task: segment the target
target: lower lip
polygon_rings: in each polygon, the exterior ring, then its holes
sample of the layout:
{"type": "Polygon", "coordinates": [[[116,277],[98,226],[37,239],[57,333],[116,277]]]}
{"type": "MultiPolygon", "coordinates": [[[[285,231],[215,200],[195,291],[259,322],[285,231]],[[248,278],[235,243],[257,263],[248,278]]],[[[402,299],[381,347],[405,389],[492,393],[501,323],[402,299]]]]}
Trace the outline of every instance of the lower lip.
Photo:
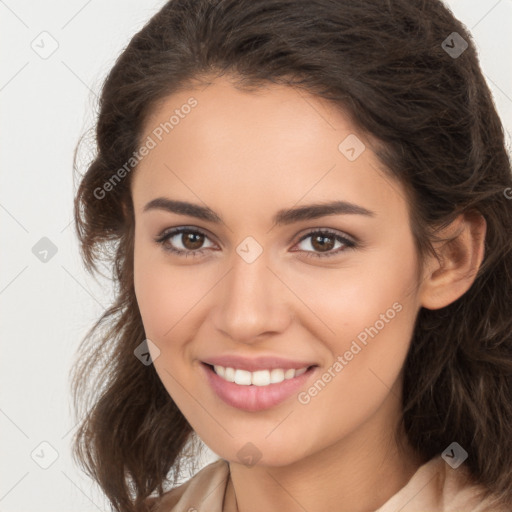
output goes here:
{"type": "Polygon", "coordinates": [[[315,371],[316,367],[309,368],[305,373],[291,379],[286,379],[280,383],[270,384],[266,386],[246,385],[239,385],[233,382],[229,382],[217,375],[211,367],[204,363],[201,363],[211,386],[221,400],[233,407],[247,411],[258,411],[270,408],[279,404],[298,391],[315,371]]]}

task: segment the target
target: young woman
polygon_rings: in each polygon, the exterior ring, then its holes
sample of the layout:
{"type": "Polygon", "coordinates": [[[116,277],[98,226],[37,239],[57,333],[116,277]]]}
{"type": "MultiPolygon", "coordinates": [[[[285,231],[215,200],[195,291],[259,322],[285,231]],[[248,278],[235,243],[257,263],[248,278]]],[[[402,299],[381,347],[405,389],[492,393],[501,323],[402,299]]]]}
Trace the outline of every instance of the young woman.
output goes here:
{"type": "Polygon", "coordinates": [[[339,512],[500,512],[512,509],[512,176],[501,124],[479,65],[470,34],[439,0],[173,0],[166,4],[133,39],[116,62],[103,87],[97,124],[97,155],[81,179],[76,199],[76,221],[84,262],[92,272],[103,258],[112,263],[117,299],[89,333],[79,353],[72,382],[78,416],[83,419],[75,438],[74,455],[103,489],[116,511],[286,512],[335,510],[339,512]],[[178,487],[184,465],[197,459],[199,438],[220,457],[178,487]]]}

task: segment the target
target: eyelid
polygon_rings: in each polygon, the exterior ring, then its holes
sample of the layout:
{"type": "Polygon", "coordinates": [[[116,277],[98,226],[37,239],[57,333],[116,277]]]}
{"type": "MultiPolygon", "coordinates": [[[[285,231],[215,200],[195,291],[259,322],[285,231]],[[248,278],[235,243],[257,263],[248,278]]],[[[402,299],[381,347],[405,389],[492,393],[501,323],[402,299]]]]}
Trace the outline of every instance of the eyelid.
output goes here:
{"type": "Polygon", "coordinates": [[[310,228],[304,233],[297,236],[299,237],[296,244],[300,242],[312,234],[317,233],[324,233],[332,236],[336,236],[345,239],[349,242],[354,243],[352,244],[357,245],[361,242],[357,238],[345,232],[329,228],[318,227],[316,228],[310,228]]]}
{"type": "Polygon", "coordinates": [[[197,232],[203,235],[209,239],[213,242],[214,241],[217,245],[222,246],[216,239],[217,238],[206,229],[190,225],[180,225],[170,228],[165,228],[155,237],[155,241],[161,240],[171,235],[174,236],[184,231],[197,232]]]}

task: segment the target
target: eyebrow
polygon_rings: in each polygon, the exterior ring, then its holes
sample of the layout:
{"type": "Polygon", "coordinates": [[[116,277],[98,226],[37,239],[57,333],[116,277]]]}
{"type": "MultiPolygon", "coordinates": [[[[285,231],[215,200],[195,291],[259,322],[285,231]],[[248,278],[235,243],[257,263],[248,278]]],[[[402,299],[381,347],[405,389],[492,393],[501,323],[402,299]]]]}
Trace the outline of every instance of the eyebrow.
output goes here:
{"type": "MultiPolygon", "coordinates": [[[[333,202],[311,204],[309,205],[279,210],[272,219],[275,225],[286,225],[305,220],[311,220],[325,216],[341,214],[354,214],[367,216],[371,217],[375,216],[375,212],[358,205],[345,201],[331,201],[333,202]]],[[[214,223],[223,223],[222,217],[208,207],[199,205],[184,201],[171,200],[170,198],[159,197],[152,200],[146,204],[143,210],[145,212],[152,210],[163,210],[172,213],[190,216],[214,223]]]]}

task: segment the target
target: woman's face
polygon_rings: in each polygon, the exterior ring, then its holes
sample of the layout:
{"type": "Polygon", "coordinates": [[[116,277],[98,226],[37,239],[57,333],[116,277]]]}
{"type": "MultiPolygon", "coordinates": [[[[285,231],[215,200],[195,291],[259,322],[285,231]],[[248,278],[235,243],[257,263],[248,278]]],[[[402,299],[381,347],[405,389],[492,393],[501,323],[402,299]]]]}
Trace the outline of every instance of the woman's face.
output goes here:
{"type": "MultiPolygon", "coordinates": [[[[328,448],[341,447],[350,440],[389,437],[400,413],[401,373],[421,300],[417,261],[403,186],[385,174],[370,147],[371,141],[351,124],[348,118],[325,101],[290,87],[272,85],[256,92],[240,92],[222,77],[205,88],[184,91],[168,97],[148,120],[142,138],[146,151],[132,179],[132,193],[135,212],[135,290],[155,367],[168,392],[196,432],[214,452],[231,461],[251,460],[266,465],[285,465],[328,448]],[[217,375],[205,362],[233,368],[217,375]],[[290,369],[310,368],[296,377],[290,369]],[[185,233],[171,233],[178,228],[187,228],[185,233]]],[[[359,450],[369,449],[360,441],[359,450]]]]}

